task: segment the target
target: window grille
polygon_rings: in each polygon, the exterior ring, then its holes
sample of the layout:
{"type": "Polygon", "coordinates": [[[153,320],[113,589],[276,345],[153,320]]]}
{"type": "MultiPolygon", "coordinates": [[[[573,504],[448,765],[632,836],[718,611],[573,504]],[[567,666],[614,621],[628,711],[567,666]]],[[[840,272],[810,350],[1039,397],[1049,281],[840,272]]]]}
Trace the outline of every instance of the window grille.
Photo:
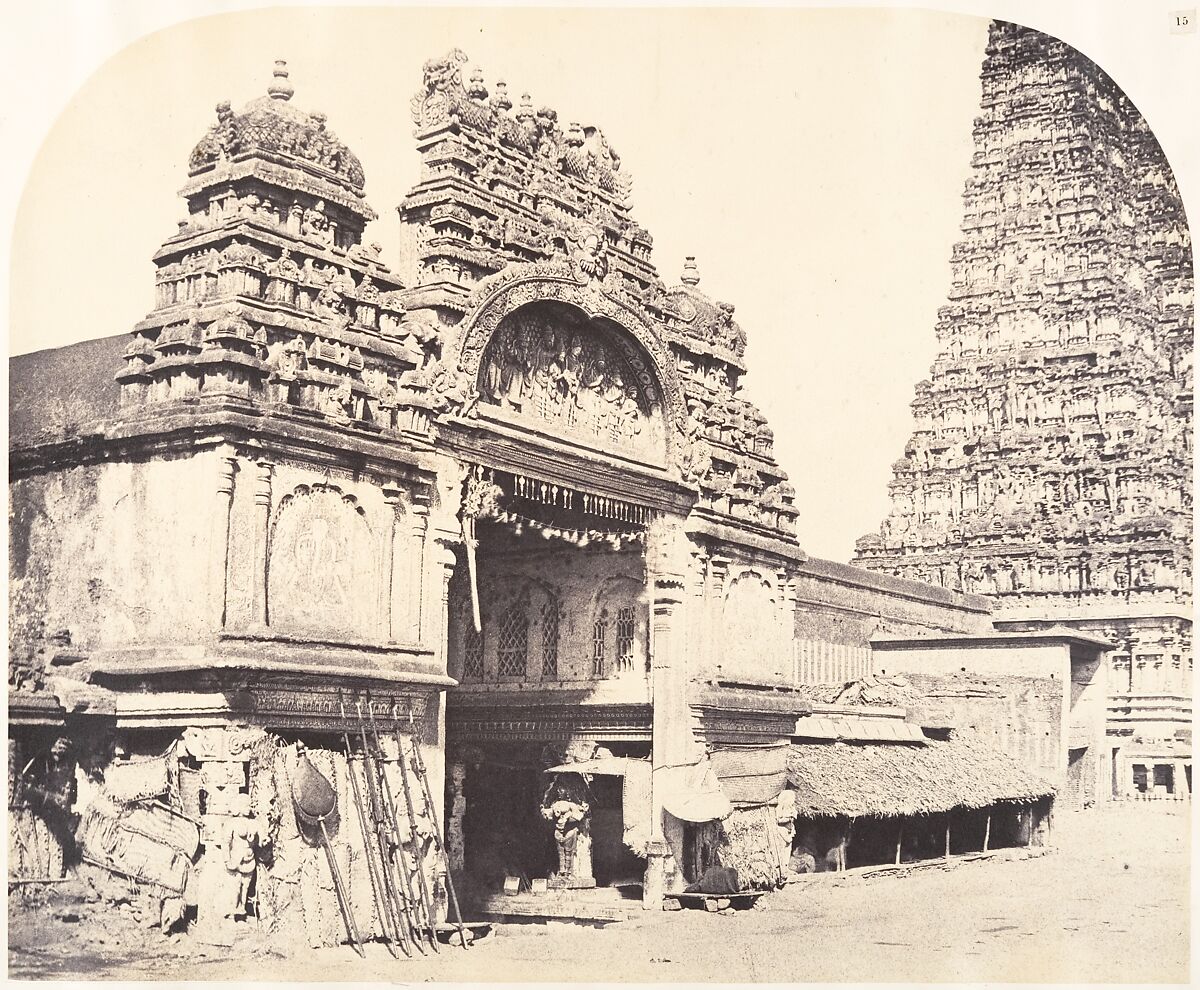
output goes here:
{"type": "Polygon", "coordinates": [[[499,677],[524,677],[526,673],[528,646],[528,600],[523,595],[504,616],[499,627],[497,639],[497,672],[499,677]]]}
{"type": "Polygon", "coordinates": [[[557,678],[559,622],[559,610],[557,601],[553,597],[542,607],[542,678],[557,678]]]}
{"type": "Polygon", "coordinates": [[[474,628],[474,624],[469,622],[464,638],[464,657],[463,680],[484,680],[484,660],[483,637],[482,633],[474,628]]]}
{"type": "Polygon", "coordinates": [[[604,659],[607,628],[607,610],[602,610],[598,618],[594,621],[592,641],[592,675],[596,677],[603,676],[604,672],[604,659]]]}
{"type": "Polygon", "coordinates": [[[624,671],[633,669],[635,629],[634,607],[626,606],[619,609],[616,627],[616,634],[617,670],[624,671]]]}

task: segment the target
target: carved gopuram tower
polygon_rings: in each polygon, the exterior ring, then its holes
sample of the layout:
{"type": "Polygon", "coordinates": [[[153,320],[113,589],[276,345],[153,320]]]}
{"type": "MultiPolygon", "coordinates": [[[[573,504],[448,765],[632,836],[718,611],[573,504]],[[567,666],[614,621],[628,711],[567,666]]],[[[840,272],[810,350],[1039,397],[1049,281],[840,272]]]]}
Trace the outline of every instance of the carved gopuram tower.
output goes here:
{"type": "Polygon", "coordinates": [[[1109,742],[1125,756],[1114,763],[1114,790],[1153,791],[1182,772],[1180,752],[1190,731],[1193,272],[1189,235],[1180,196],[1163,152],[1136,107],[1100,68],[1065,43],[1018,25],[994,22],[982,71],[982,110],[975,122],[972,170],[965,187],[961,238],[952,251],[952,284],[937,323],[938,353],[929,379],[916,385],[914,430],[889,484],[891,510],[879,532],[857,541],[856,562],[871,569],[995,597],[1000,626],[1014,629],[1062,624],[1099,633],[1115,644],[1109,674],[1109,742]]]}

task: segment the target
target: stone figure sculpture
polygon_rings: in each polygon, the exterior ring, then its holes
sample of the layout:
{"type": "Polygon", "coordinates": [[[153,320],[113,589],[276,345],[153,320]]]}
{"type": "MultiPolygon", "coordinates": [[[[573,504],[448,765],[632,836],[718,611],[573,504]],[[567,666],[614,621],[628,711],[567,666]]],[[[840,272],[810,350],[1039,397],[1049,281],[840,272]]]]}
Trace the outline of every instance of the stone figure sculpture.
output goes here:
{"type": "Polygon", "coordinates": [[[257,870],[257,852],[265,840],[260,824],[252,815],[249,795],[237,794],[230,798],[230,817],[225,836],[225,866],[231,877],[230,896],[223,912],[223,917],[232,920],[245,919],[247,912],[247,896],[257,870]]]}
{"type": "Polygon", "coordinates": [[[553,822],[559,857],[559,868],[550,881],[551,886],[576,888],[596,886],[592,873],[590,823],[590,804],[583,799],[582,788],[559,778],[548,790],[541,812],[543,819],[553,822]]]}

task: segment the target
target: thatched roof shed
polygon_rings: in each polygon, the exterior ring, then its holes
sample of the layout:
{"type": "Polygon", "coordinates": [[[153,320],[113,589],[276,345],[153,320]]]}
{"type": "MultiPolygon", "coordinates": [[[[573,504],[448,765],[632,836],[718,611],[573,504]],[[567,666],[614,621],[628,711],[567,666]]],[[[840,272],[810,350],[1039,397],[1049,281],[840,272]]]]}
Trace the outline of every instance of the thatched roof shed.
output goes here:
{"type": "Polygon", "coordinates": [[[957,808],[980,809],[1001,802],[1031,803],[1054,794],[1053,785],[1003,752],[971,739],[955,738],[948,740],[927,740],[924,744],[858,743],[792,744],[788,760],[789,779],[796,792],[797,815],[807,817],[899,817],[947,812],[957,808]]]}

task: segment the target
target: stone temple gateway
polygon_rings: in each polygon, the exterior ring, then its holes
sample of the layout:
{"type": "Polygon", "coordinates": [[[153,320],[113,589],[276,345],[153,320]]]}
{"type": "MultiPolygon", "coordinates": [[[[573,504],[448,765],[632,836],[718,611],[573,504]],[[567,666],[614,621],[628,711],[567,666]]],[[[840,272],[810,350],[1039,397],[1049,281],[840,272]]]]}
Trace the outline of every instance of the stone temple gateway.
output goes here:
{"type": "Polygon", "coordinates": [[[936,328],[939,350],[930,379],[916,385],[914,431],[888,485],[892,508],[879,533],[859,539],[855,561],[865,567],[994,597],[997,625],[1014,631],[1064,624],[1110,640],[1109,734],[1115,795],[1189,791],[1192,657],[1192,414],[1194,319],[1191,242],[1182,204],[1169,164],[1143,117],[1109,76],[1070,46],[1025,27],[995,22],[983,68],[983,103],[974,127],[975,151],[963,199],[962,235],[952,254],[952,284],[936,328]]]}
{"type": "MultiPolygon", "coordinates": [[[[1056,631],[997,637],[984,598],[810,558],[797,546],[794,490],[773,455],[773,431],[742,391],[746,339],[730,305],[707,296],[693,258],[669,287],[651,263],[651,237],[630,215],[628,171],[602,133],[485,82],[458,51],[427,63],[412,108],[422,172],[399,208],[404,247],[394,271],[363,236],[371,219],[362,165],[321,114],[300,109],[282,61],[265,95],[236,111],[224,102],[188,160],[187,215],[156,253],[155,308],[127,334],[14,358],[11,411],[10,884],[56,879],[74,863],[130,880],[155,899],[160,924],[225,944],[250,922],[312,946],[380,940],[407,953],[453,928],[456,900],[467,914],[612,918],[682,896],[718,868],[735,870],[743,893],[777,886],[793,862],[841,864],[1046,842],[1067,732],[1091,739],[1103,640],[1056,631]],[[966,747],[955,737],[980,721],[914,714],[877,697],[870,636],[889,635],[887,665],[957,663],[986,648],[1041,687],[1036,762],[1023,732],[1000,726],[966,747]],[[887,774],[873,793],[874,845],[851,846],[854,772],[887,774]],[[920,747],[927,772],[955,781],[931,797],[891,770],[920,747]],[[855,772],[839,755],[845,738],[870,747],[855,772]],[[906,817],[907,850],[891,833],[906,817]]],[[[1094,796],[1095,781],[1074,781],[1074,793],[1094,796]]]]}

